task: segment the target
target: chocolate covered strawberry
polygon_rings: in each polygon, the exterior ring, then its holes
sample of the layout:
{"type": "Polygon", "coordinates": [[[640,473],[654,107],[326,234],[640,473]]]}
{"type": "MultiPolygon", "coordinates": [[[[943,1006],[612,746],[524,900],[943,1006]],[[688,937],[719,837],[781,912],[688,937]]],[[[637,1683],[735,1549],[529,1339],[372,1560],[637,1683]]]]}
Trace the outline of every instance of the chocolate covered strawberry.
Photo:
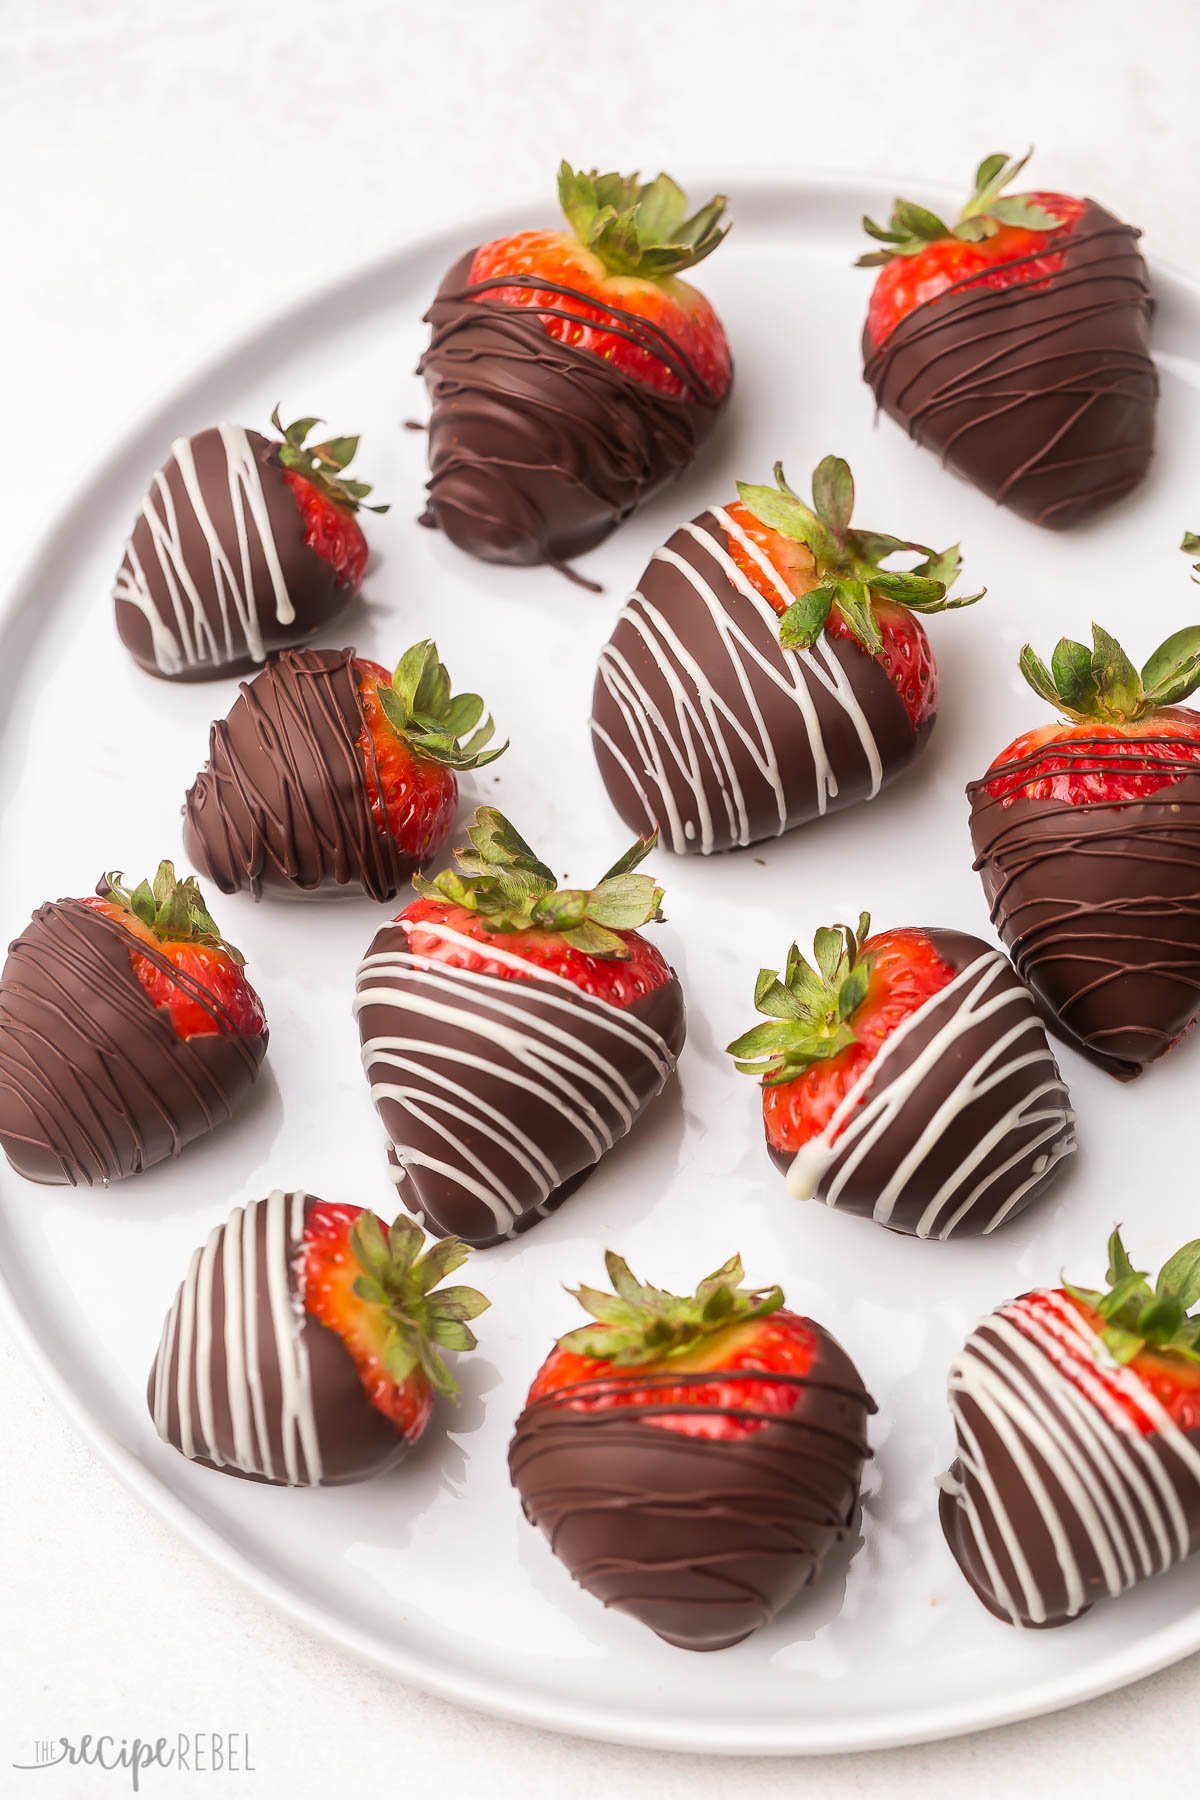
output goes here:
{"type": "Polygon", "coordinates": [[[232,1115],[256,1079],[267,1045],[266,1019],[260,1000],[246,978],[242,955],[219,934],[193,877],[177,879],[171,862],[163,861],[153,882],[127,888],[120,874],[104,876],[94,897],[45,903],[11,946],[0,980],[0,1140],[13,1168],[30,1180],[49,1184],[102,1185],[153,1166],[232,1115]]]}
{"type": "Polygon", "coordinates": [[[728,1047],[740,1070],[761,1080],[766,1144],[792,1195],[869,1217],[895,1231],[938,1238],[990,1232],[1038,1199],[1076,1145],[1069,1099],[1028,993],[1003,955],[967,934],[940,929],[893,928],[871,936],[865,913],[854,930],[844,924],[818,930],[811,964],[793,943],[782,974],[762,969],[755,985],[755,1006],[766,1017],[728,1047]]]}
{"type": "Polygon", "coordinates": [[[577,172],[564,162],[557,187],[567,229],[531,229],[493,240],[465,254],[449,271],[427,316],[432,340],[420,364],[432,401],[429,500],[423,523],[439,527],[460,547],[489,562],[558,564],[600,543],[623,519],[690,464],[726,401],[733,370],[724,331],[709,301],[680,276],[716,249],[725,234],[721,196],[689,216],[686,196],[666,174],[642,185],[636,176],[577,172]]]}
{"type": "Polygon", "coordinates": [[[876,794],[908,765],[927,739],[937,708],[937,669],[921,616],[971,604],[981,595],[949,596],[960,569],[957,545],[943,551],[851,525],[855,486],[845,460],[828,455],[815,469],[811,505],[793,491],[777,463],[775,487],[738,484],[739,498],[680,527],[653,557],[600,655],[592,706],[593,745],[604,783],[623,822],[642,833],[658,826],[675,852],[705,853],[747,845],[876,794]],[[907,569],[886,566],[900,553],[918,559],[907,569]]]}
{"type": "Polygon", "coordinates": [[[236,1476],[287,1486],[339,1485],[369,1477],[397,1463],[426,1430],[438,1394],[454,1397],[458,1385],[442,1354],[468,1352],[477,1344],[468,1322],[487,1308],[489,1301],[472,1287],[440,1285],[470,1254],[450,1237],[426,1249],[420,1228],[402,1216],[390,1228],[370,1210],[276,1189],[268,1198],[236,1209],[195,1254],[166,1321],[148,1385],[148,1404],[160,1437],[191,1460],[236,1476]]]}
{"type": "Polygon", "coordinates": [[[744,1289],[741,1259],[735,1255],[686,1299],[639,1282],[621,1257],[605,1256],[612,1292],[580,1287],[575,1295],[594,1321],[560,1338],[533,1382],[509,1449],[510,1472],[527,1518],[541,1528],[576,1581],[605,1604],[629,1613],[672,1644],[695,1650],[725,1649],[765,1623],[818,1577],[824,1556],[855,1520],[872,1401],[848,1355],[820,1324],[786,1310],[781,1288],[744,1289]]]}
{"type": "Polygon", "coordinates": [[[677,1061],[686,1032],[682,991],[672,969],[637,928],[661,917],[662,890],[638,868],[654,840],[638,842],[592,889],[563,888],[504,817],[481,807],[469,832],[470,847],[455,852],[458,868],[416,883],[421,896],[377,933],[358,971],[356,1005],[365,1068],[389,1143],[389,1160],[400,1199],[431,1230],[485,1246],[527,1229],[561,1203],[660,1092],[677,1061]]]}
{"type": "Polygon", "coordinates": [[[1179,704],[1200,685],[1200,627],[1177,631],[1155,651],[1139,674],[1111,635],[1094,625],[1092,647],[1061,639],[1048,666],[1026,645],[1020,666],[1031,687],[1061,713],[1060,720],[1025,733],[1000,753],[984,777],[969,786],[973,845],[995,925],[1057,1033],[1119,1079],[1130,1079],[1172,1047],[1200,1011],[1200,713],[1179,704]]]}
{"type": "Polygon", "coordinates": [[[1090,200],[1048,191],[1006,193],[1029,159],[993,154],[979,164],[973,193],[953,223],[908,200],[897,200],[887,227],[864,218],[864,227],[880,247],[859,259],[861,266],[879,267],[863,338],[865,376],[880,406],[948,465],[1024,517],[1053,528],[1073,525],[1128,493],[1144,476],[1152,453],[1158,384],[1148,345],[1153,301],[1136,231],[1090,200]]]}
{"type": "Polygon", "coordinates": [[[408,650],[393,672],[348,650],[285,652],[242,689],[227,718],[212,725],[208,762],[185,798],[184,842],[190,857],[223,891],[288,892],[357,888],[375,899],[388,900],[439,852],[450,830],[458,803],[458,774],[491,763],[507,746],[493,746],[494,727],[478,694],[452,694],[450,679],[433,643],[427,639],[408,650]]]}
{"type": "Polygon", "coordinates": [[[319,420],[307,417],[284,427],[277,407],[271,420],[280,437],[274,440],[225,422],[176,443],[154,479],[131,532],[113,597],[119,634],[135,660],[152,674],[191,681],[248,671],[278,649],[304,642],[324,627],[360,590],[369,551],[357,516],[361,509],[384,512],[385,506],[365,506],[370,487],[344,473],[359,449],[357,436],[307,442],[319,420]]]}
{"type": "Polygon", "coordinates": [[[1066,1284],[1030,1292],[1002,1306],[982,1321],[950,1368],[949,1395],[959,1454],[942,1481],[941,1518],[948,1543],[970,1585],[996,1617],[1022,1627],[1065,1625],[1094,1605],[1170,1568],[1200,1548],[1200,1311],[1200,1239],[1187,1244],[1166,1263],[1154,1283],[1131,1263],[1118,1229],[1109,1241],[1108,1289],[1092,1290],[1066,1284]]]}

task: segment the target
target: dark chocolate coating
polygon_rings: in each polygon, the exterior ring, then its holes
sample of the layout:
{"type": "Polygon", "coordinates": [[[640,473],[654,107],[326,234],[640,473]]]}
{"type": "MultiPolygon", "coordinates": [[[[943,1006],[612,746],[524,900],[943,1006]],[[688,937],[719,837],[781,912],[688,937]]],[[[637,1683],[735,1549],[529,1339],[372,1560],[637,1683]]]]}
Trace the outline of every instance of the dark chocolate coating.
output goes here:
{"type": "Polygon", "coordinates": [[[251,1205],[253,1255],[248,1257],[243,1208],[212,1234],[208,1267],[198,1250],[167,1321],[147,1386],[148,1407],[163,1440],[205,1467],[267,1484],[292,1486],[343,1485],[378,1474],[404,1457],[408,1444],[395,1425],[369,1402],[350,1353],[338,1335],[305,1311],[298,1284],[299,1219],[320,1202],[316,1197],[279,1194],[251,1205]],[[281,1209],[282,1227],[273,1241],[268,1221],[273,1204],[281,1209]],[[203,1311],[210,1328],[206,1356],[196,1324],[203,1311]],[[227,1278],[232,1267],[237,1283],[232,1304],[227,1278]],[[284,1303],[278,1314],[272,1304],[272,1285],[284,1303]],[[190,1432],[184,1428],[181,1400],[190,1414],[190,1432]]]}
{"type": "Polygon", "coordinates": [[[226,719],[212,724],[208,762],[187,794],[184,807],[184,845],[190,861],[225,893],[248,889],[257,900],[265,890],[280,894],[352,887],[382,902],[393,897],[420,865],[373,816],[360,735],[369,744],[351,649],[286,651],[242,688],[226,719]]]}
{"type": "Polygon", "coordinates": [[[400,921],[385,924],[376,935],[358,974],[356,1006],[366,1074],[391,1148],[390,1163],[401,1203],[434,1235],[454,1234],[480,1248],[527,1230],[561,1203],[662,1089],[674,1068],[686,1035],[683,995],[677,978],[621,1009],[592,998],[562,978],[546,977],[529,963],[529,975],[508,979],[478,976],[442,963],[420,968],[408,955],[406,926],[400,921]]]}
{"type": "MultiPolygon", "coordinates": [[[[695,1651],[730,1647],[770,1620],[818,1577],[826,1552],[850,1530],[856,1516],[862,1468],[869,1455],[865,1422],[876,1409],[847,1353],[821,1326],[804,1319],[817,1340],[813,1367],[806,1377],[775,1377],[799,1389],[795,1407],[735,1439],[708,1439],[653,1423],[679,1407],[643,1404],[588,1411],[570,1404],[613,1384],[598,1379],[537,1399],[520,1415],[510,1447],[509,1468],[527,1519],[539,1527],[574,1579],[604,1604],[630,1614],[673,1645],[695,1651]]],[[[738,1376],[714,1371],[701,1376],[624,1377],[642,1387],[736,1381],[738,1376]]]]}
{"type": "Polygon", "coordinates": [[[610,799],[625,824],[641,834],[658,825],[665,845],[678,852],[706,854],[755,842],[867,798],[905,769],[925,741],[932,719],[915,732],[897,692],[878,663],[854,641],[823,635],[811,651],[800,653],[781,647],[778,614],[731,562],[723,520],[710,510],[676,532],[652,559],[601,654],[591,706],[593,747],[610,799]]]}
{"type": "Polygon", "coordinates": [[[1037,1629],[1066,1625],[1094,1605],[1162,1572],[1200,1549],[1200,1430],[1182,1431],[1161,1411],[1132,1370],[1117,1373],[1125,1397],[1097,1404],[1097,1369],[1116,1367],[1061,1297],[1043,1292],[1003,1306],[980,1323],[951,1368],[950,1395],[959,1453],[943,1480],[938,1509],[943,1532],[962,1573],[984,1605],[1002,1622],[1037,1629]],[[1144,1432],[1134,1421],[1147,1403],[1156,1417],[1144,1432]],[[1038,1340],[1038,1313],[1053,1322],[1038,1340]]]}
{"type": "MultiPolygon", "coordinates": [[[[671,337],[634,314],[607,305],[605,328],[632,338],[677,373],[686,390],[678,398],[627,375],[600,354],[555,341],[542,324],[543,311],[489,300],[489,290],[530,285],[517,276],[469,284],[474,250],[450,268],[425,319],[432,326],[430,343],[419,365],[430,395],[428,505],[421,522],[442,529],[457,546],[486,561],[514,564],[561,563],[596,546],[630,514],[690,465],[728,398],[714,395],[671,337]]],[[[538,278],[536,288],[569,297],[574,290],[538,278]]],[[[593,296],[580,295],[590,309],[600,305],[593,296]]]]}
{"type": "Polygon", "coordinates": [[[1200,1011],[1200,775],[1187,775],[1145,799],[1124,805],[1068,804],[1019,796],[1007,804],[986,794],[987,782],[1020,765],[999,765],[968,788],[975,855],[996,928],[1056,1034],[1120,1080],[1131,1080],[1170,1049],[1200,1011]]]}
{"type": "MultiPolygon", "coordinates": [[[[1075,1148],[1074,1114],[1031,996],[1002,954],[973,936],[951,930],[919,928],[938,956],[964,980],[930,999],[912,1026],[871,1063],[871,1081],[836,1137],[812,1197],[854,1215],[875,1219],[897,1232],[940,1239],[983,1234],[1017,1217],[1046,1192],[1075,1148]]],[[[767,1145],[773,1162],[786,1175],[796,1154],[767,1145]]]]}
{"type": "Polygon", "coordinates": [[[277,456],[277,444],[252,431],[217,425],[179,442],[153,481],[146,503],[159,522],[153,530],[144,510],[136,518],[114,593],[117,628],[124,645],[147,672],[173,679],[200,680],[250,671],[275,651],[304,641],[326,626],[353,596],[325,559],[305,543],[305,521],[277,456]],[[194,464],[194,483],[186,479],[178,456],[185,446],[194,464]],[[146,608],[156,615],[162,640],[158,645],[146,608]],[[141,606],[127,596],[141,593],[141,606]]]}
{"type": "Polygon", "coordinates": [[[51,1185],[93,1185],[115,1181],[180,1153],[185,1145],[233,1115],[255,1081],[267,1046],[267,1033],[243,1036],[220,1001],[114,920],[76,899],[44,904],[11,946],[0,980],[0,1140],[12,1166],[29,1180],[51,1185]],[[131,964],[134,950],[167,973],[210,1013],[215,1031],[183,1040],[145,991],[131,964]]]}
{"type": "Polygon", "coordinates": [[[1153,452],[1158,380],[1149,352],[1153,300],[1136,230],[1089,200],[1073,231],[1062,241],[1062,267],[1049,277],[1000,289],[960,284],[909,312],[878,348],[864,331],[864,374],[880,407],[951,468],[1028,520],[1053,528],[1070,527],[1113,503],[1141,483],[1153,452]]]}

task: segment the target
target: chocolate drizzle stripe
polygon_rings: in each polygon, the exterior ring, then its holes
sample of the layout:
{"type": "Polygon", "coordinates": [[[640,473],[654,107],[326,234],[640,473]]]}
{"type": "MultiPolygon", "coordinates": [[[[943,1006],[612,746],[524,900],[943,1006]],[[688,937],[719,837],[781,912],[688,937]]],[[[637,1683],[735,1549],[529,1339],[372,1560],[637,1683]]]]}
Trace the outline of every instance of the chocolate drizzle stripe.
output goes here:
{"type": "Polygon", "coordinates": [[[1021,792],[998,798],[987,791],[997,780],[1009,783],[1029,766],[1024,759],[999,766],[970,787],[972,839],[993,919],[1021,975],[1034,990],[1054,1024],[1086,1054],[1116,1075],[1129,1079],[1171,1047],[1194,1017],[1200,992],[1200,773],[1181,774],[1177,759],[1168,764],[1171,781],[1144,798],[1123,803],[1029,800],[1021,792]]]}
{"type": "Polygon", "coordinates": [[[138,608],[149,624],[155,659],[162,674],[175,675],[188,665],[234,663],[247,652],[260,663],[265,655],[251,569],[251,547],[256,545],[268,569],[277,622],[289,625],[295,615],[269,517],[258,463],[247,432],[224,422],[216,427],[224,451],[240,554],[236,560],[216,529],[193,454],[192,439],[176,439],[168,465],[157,475],[141,511],[157,566],[152,584],[131,536],[117,582],[115,598],[138,608]],[[219,602],[214,620],[191,570],[192,533],[184,530],[180,516],[187,505],[211,560],[211,583],[219,602]],[[170,599],[170,616],[165,615],[156,594],[164,588],[170,599]]]}
{"type": "Polygon", "coordinates": [[[1069,1097],[1026,989],[1015,979],[1005,956],[959,934],[931,932],[928,937],[958,970],[952,980],[907,1017],[849,1089],[822,1132],[789,1160],[787,1185],[794,1196],[862,1212],[865,1195],[874,1221],[924,1237],[947,1238],[961,1230],[989,1234],[1029,1202],[1076,1147],[1069,1097]]]}
{"type": "Polygon", "coordinates": [[[522,305],[522,310],[541,318],[560,318],[573,325],[586,324],[622,339],[654,356],[698,398],[711,402],[717,398],[711,386],[702,376],[679,342],[657,322],[565,284],[538,277],[512,274],[492,277],[469,284],[460,293],[447,296],[454,301],[474,300],[492,291],[503,289],[548,292],[576,302],[604,315],[601,321],[582,319],[579,313],[565,308],[537,305],[522,305]]]}
{"type": "Polygon", "coordinates": [[[31,1180],[89,1185],[118,1179],[178,1153],[188,1141],[227,1118],[258,1074],[268,1037],[243,1037],[225,1006],[191,977],[176,969],[154,946],[133,937],[117,921],[76,899],[45,904],[11,947],[0,983],[0,1138],[14,1166],[31,1180]],[[155,1006],[133,970],[133,954],[141,955],[209,1014],[217,1030],[185,1039],[176,1033],[165,1011],[155,1006]]]}
{"type": "Polygon", "coordinates": [[[637,1370],[575,1384],[531,1402],[517,1421],[510,1450],[510,1469],[527,1517],[540,1527],[575,1579],[606,1604],[629,1612],[671,1642],[694,1650],[726,1647],[765,1622],[815,1577],[826,1552],[848,1529],[854,1517],[863,1462],[870,1454],[864,1424],[874,1405],[846,1354],[818,1325],[805,1321],[816,1338],[813,1366],[805,1376],[738,1370],[641,1375],[637,1370]],[[747,1419],[746,1408],[687,1399],[605,1407],[588,1404],[616,1388],[692,1390],[729,1382],[787,1387],[795,1403],[781,1414],[751,1407],[752,1429],[733,1437],[700,1437],[657,1422],[671,1417],[747,1419]]]}
{"type": "MultiPolygon", "coordinates": [[[[601,329],[629,335],[680,379],[686,393],[674,396],[625,373],[605,356],[552,338],[538,309],[488,299],[489,284],[470,284],[471,251],[448,273],[429,313],[431,341],[419,365],[431,395],[429,505],[423,522],[438,526],[463,548],[490,561],[561,564],[602,541],[622,520],[690,464],[728,397],[712,395],[677,342],[652,323],[615,307],[601,329]]],[[[565,286],[537,281],[535,285],[592,307],[594,300],[565,286]]],[[[496,287],[522,286],[520,277],[495,279],[496,287]]]]}
{"type": "Polygon", "coordinates": [[[373,773],[375,797],[382,792],[375,752],[366,723],[353,649],[286,651],[250,682],[243,684],[229,716],[211,727],[208,761],[185,800],[185,847],[194,864],[225,892],[249,889],[258,899],[266,886],[276,891],[355,886],[381,902],[393,897],[419,864],[394,838],[383,804],[374,805],[367,769],[373,773]]]}
{"type": "Polygon", "coordinates": [[[812,785],[805,809],[820,817],[839,795],[839,781],[817,700],[818,692],[844,715],[865,761],[867,799],[878,794],[884,778],[880,750],[864,705],[827,637],[806,651],[786,651],[779,642],[779,615],[738,566],[718,534],[733,538],[773,582],[785,607],[792,600],[764,555],[726,511],[717,508],[681,528],[653,557],[642,587],[632,595],[601,655],[596,683],[622,724],[619,736],[594,701],[592,730],[637,793],[648,821],[663,823],[675,852],[742,846],[765,835],[753,790],[763,790],[777,836],[796,821],[795,772],[809,772],[812,785]],[[651,575],[658,564],[678,572],[707,616],[726,666],[702,665],[671,616],[655,599],[651,575]],[[795,727],[807,745],[807,757],[795,760],[768,721],[763,686],[795,708],[795,727]],[[652,673],[638,675],[633,652],[644,646],[652,673]],[[724,820],[715,817],[709,792],[714,785],[724,820]],[[729,606],[730,589],[740,604],[729,606]]]}
{"type": "Polygon", "coordinates": [[[1115,1363],[1090,1324],[1062,1293],[1040,1291],[998,1309],[981,1323],[951,1367],[949,1394],[958,1442],[958,1458],[943,1480],[942,1517],[948,1540],[967,1577],[990,1609],[1018,1626],[1058,1625],[1192,1554],[1200,1539],[1200,1451],[1195,1434],[1181,1430],[1134,1370],[1115,1363]],[[1143,1418],[1148,1430],[1140,1430],[1128,1408],[1143,1418]]]}
{"type": "MultiPolygon", "coordinates": [[[[1041,524],[1072,523],[1130,490],[1143,476],[1152,450],[1157,378],[1148,351],[1148,329],[1153,303],[1135,232],[1090,201],[1078,227],[1049,251],[1062,259],[1056,272],[998,289],[968,278],[912,310],[879,346],[864,338],[865,375],[880,406],[949,464],[1006,503],[1041,524]]],[[[1039,259],[1024,256],[997,266],[1007,274],[1039,259]]]]}

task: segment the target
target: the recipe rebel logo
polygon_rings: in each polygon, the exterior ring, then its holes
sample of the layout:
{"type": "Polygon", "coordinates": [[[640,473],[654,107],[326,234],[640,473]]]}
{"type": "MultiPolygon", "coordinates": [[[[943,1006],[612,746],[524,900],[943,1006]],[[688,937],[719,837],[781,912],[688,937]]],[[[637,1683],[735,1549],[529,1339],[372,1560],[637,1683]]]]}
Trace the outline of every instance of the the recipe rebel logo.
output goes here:
{"type": "Polygon", "coordinates": [[[149,1739],[88,1733],[74,1739],[63,1736],[36,1740],[31,1757],[11,1764],[19,1772],[33,1772],[59,1767],[89,1767],[124,1775],[133,1794],[142,1792],[142,1776],[149,1771],[212,1774],[223,1777],[256,1774],[248,1733],[225,1732],[180,1733],[149,1739]]]}

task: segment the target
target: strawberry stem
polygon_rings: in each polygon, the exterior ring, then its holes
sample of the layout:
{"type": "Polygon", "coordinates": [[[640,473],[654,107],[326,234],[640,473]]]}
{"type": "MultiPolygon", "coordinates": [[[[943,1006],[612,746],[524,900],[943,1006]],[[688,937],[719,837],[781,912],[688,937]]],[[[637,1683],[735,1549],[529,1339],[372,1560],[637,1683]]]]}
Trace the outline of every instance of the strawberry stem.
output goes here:
{"type": "Polygon", "coordinates": [[[604,959],[626,960],[630,953],[622,934],[662,918],[663,891],[650,876],[634,873],[657,843],[657,832],[637,841],[592,889],[559,889],[554,875],[501,813],[491,807],[480,807],[468,832],[471,847],[454,850],[458,869],[443,872],[431,880],[416,875],[414,885],[420,893],[445,900],[483,916],[490,932],[509,933],[537,929],[557,934],[574,950],[604,959]]]}
{"type": "Polygon", "coordinates": [[[560,166],[557,185],[561,207],[579,242],[600,258],[609,274],[661,281],[695,265],[716,250],[731,226],[719,224],[726,206],[725,196],[716,196],[688,218],[686,195],[670,177],[661,173],[650,183],[640,184],[638,175],[576,171],[565,160],[560,166]]]}
{"type": "Polygon", "coordinates": [[[862,948],[870,930],[870,914],[863,912],[855,929],[843,924],[818,929],[814,941],[814,963],[810,964],[793,942],[789,950],[782,979],[775,970],[760,969],[755,988],[755,1007],[768,1021],[754,1026],[726,1047],[740,1072],[755,1076],[767,1087],[793,1080],[813,1064],[834,1058],[857,1041],[852,1025],[853,1014],[867,997],[874,958],[862,948]]]}
{"type": "Polygon", "coordinates": [[[1200,1365],[1200,1312],[1192,1311],[1200,1301],[1200,1238],[1184,1245],[1163,1266],[1152,1288],[1147,1272],[1135,1269],[1124,1245],[1118,1225],[1108,1241],[1107,1291],[1078,1288],[1063,1280],[1064,1290],[1099,1316],[1103,1322],[1101,1337],[1118,1363],[1127,1364],[1146,1346],[1200,1365]]]}
{"type": "Polygon", "coordinates": [[[735,1325],[768,1316],[784,1304],[784,1294],[778,1285],[762,1289],[742,1288],[743,1264],[737,1254],[701,1282],[693,1296],[683,1297],[638,1282],[623,1258],[608,1250],[604,1260],[613,1291],[609,1293],[583,1285],[569,1290],[597,1323],[580,1327],[559,1339],[561,1348],[624,1368],[666,1361],[689,1353],[704,1340],[735,1325]]]}
{"type": "Polygon", "coordinates": [[[500,757],[508,747],[508,741],[486,750],[496,730],[490,715],[483,719],[484,703],[478,694],[452,695],[449,672],[439,659],[435,642],[425,639],[407,650],[395,669],[390,686],[380,685],[377,690],[380,707],[392,730],[419,755],[460,772],[480,768],[500,757]],[[465,743],[461,741],[467,732],[473,733],[465,743]]]}
{"type": "Polygon", "coordinates": [[[806,649],[818,639],[835,606],[854,637],[874,656],[884,647],[872,603],[888,599],[918,613],[942,612],[974,604],[987,590],[953,598],[947,596],[962,567],[958,544],[940,552],[922,544],[871,531],[850,529],[856,489],[846,460],[832,455],[825,457],[813,472],[811,506],[788,485],[781,462],[774,466],[775,487],[736,483],[739,499],[761,524],[787,538],[805,544],[814,559],[816,584],[787,608],[780,620],[780,640],[786,649],[806,649]],[[886,570],[881,564],[896,553],[917,553],[923,559],[907,571],[886,570]]]}
{"type": "Polygon", "coordinates": [[[241,967],[245,960],[241,952],[223,937],[207,909],[196,878],[192,875],[177,879],[172,861],[162,860],[159,865],[152,883],[144,878],[134,889],[125,886],[123,871],[105,873],[97,887],[97,895],[114,903],[152,931],[162,941],[195,943],[219,948],[241,967]]]}

